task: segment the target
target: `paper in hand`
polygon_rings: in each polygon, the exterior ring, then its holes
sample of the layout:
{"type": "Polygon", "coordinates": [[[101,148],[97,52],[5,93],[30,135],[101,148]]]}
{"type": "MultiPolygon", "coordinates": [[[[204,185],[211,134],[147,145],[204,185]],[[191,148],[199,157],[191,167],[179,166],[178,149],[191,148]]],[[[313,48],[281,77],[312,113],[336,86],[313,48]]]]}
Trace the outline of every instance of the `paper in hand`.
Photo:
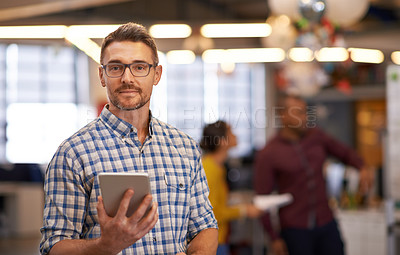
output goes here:
{"type": "Polygon", "coordinates": [[[259,209],[265,211],[272,210],[270,209],[281,207],[289,204],[293,201],[293,197],[292,195],[288,193],[283,193],[285,194],[259,195],[255,196],[254,199],[254,205],[259,209]]]}

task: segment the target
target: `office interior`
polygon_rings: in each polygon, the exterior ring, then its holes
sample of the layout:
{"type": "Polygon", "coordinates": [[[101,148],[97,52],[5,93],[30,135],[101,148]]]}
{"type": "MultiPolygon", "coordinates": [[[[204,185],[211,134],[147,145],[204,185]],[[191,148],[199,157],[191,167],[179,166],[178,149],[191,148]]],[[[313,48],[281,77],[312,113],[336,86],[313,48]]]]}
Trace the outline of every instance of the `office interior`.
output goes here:
{"type": "MultiPolygon", "coordinates": [[[[96,118],[107,101],[106,93],[98,79],[99,49],[102,39],[119,25],[128,22],[136,22],[146,26],[156,41],[163,70],[163,78],[153,91],[151,109],[154,116],[179,128],[199,141],[204,124],[221,119],[229,122],[238,139],[238,146],[231,150],[229,159],[226,164],[232,204],[250,200],[254,194],[252,184],[254,156],[275,133],[280,124],[275,108],[278,95],[282,93],[296,94],[304,98],[311,107],[310,121],[344,143],[356,149],[375,176],[374,185],[367,197],[360,199],[357,193],[358,174],[355,170],[338,162],[333,158],[326,162],[326,178],[331,205],[336,214],[349,255],[366,254],[400,254],[400,177],[398,173],[400,125],[398,97],[400,90],[400,1],[396,0],[176,0],[94,0],[87,1],[68,0],[4,0],[0,4],[0,254],[38,254],[43,208],[43,174],[58,145],[81,127],[96,118]],[[233,28],[220,26],[229,24],[241,26],[233,28]]],[[[270,254],[269,241],[258,220],[232,221],[230,243],[233,254],[270,254]]]]}

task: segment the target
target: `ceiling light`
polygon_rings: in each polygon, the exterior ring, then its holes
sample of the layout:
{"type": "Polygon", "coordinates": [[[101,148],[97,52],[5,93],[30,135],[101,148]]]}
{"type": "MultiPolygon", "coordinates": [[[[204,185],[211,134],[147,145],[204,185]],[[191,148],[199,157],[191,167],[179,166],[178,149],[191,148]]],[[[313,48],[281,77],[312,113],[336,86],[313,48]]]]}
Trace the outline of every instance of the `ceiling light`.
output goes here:
{"type": "Polygon", "coordinates": [[[95,42],[88,38],[77,36],[67,35],[65,39],[69,41],[73,44],[96,62],[100,64],[100,52],[101,50],[99,45],[95,42]]]}
{"type": "Polygon", "coordinates": [[[246,24],[207,24],[202,26],[200,31],[203,36],[209,38],[222,38],[226,37],[230,38],[237,37],[265,37],[270,35],[272,30],[270,25],[266,23],[248,23],[246,24]]]}
{"type": "Polygon", "coordinates": [[[206,50],[202,56],[203,60],[208,63],[223,63],[225,62],[238,63],[267,62],[282,62],[285,58],[285,53],[283,49],[277,48],[250,48],[248,49],[229,49],[225,50],[217,49],[206,50]]]}
{"type": "Polygon", "coordinates": [[[62,25],[51,25],[47,26],[0,26],[0,38],[9,39],[55,39],[64,38],[66,31],[67,27],[62,25]]]}
{"type": "Polygon", "coordinates": [[[326,48],[322,48],[318,51],[315,54],[316,59],[321,62],[342,62],[347,60],[349,56],[347,49],[340,47],[324,47],[326,48]]]}
{"type": "Polygon", "coordinates": [[[396,51],[391,54],[391,58],[393,62],[394,63],[398,65],[400,65],[400,51],[396,51]]]}
{"type": "Polygon", "coordinates": [[[373,63],[378,64],[383,62],[384,60],[384,55],[380,50],[372,49],[351,48],[350,48],[349,48],[351,60],[355,62],[366,63],[373,63]]]}
{"type": "Polygon", "coordinates": [[[85,37],[90,38],[104,38],[110,33],[116,30],[121,25],[75,25],[68,27],[68,33],[77,36],[85,37]]]}
{"type": "Polygon", "coordinates": [[[308,48],[304,47],[296,47],[291,49],[290,49],[288,53],[288,57],[293,61],[298,62],[309,62],[313,61],[314,58],[314,54],[312,50],[308,48]]]}
{"type": "Polygon", "coordinates": [[[229,62],[227,50],[219,49],[211,49],[203,52],[202,57],[203,61],[209,63],[216,63],[229,62]]]}
{"type": "Polygon", "coordinates": [[[149,30],[150,35],[155,38],[186,38],[190,36],[192,32],[191,28],[189,25],[183,24],[157,24],[152,26],[151,26],[149,30]]]}
{"type": "Polygon", "coordinates": [[[172,64],[192,64],[195,60],[196,56],[195,55],[192,51],[188,50],[175,50],[167,52],[166,57],[167,57],[167,61],[172,64]]]}
{"type": "Polygon", "coordinates": [[[225,73],[228,74],[230,74],[234,72],[236,64],[235,63],[227,62],[222,62],[224,63],[220,63],[221,70],[225,73]]]}

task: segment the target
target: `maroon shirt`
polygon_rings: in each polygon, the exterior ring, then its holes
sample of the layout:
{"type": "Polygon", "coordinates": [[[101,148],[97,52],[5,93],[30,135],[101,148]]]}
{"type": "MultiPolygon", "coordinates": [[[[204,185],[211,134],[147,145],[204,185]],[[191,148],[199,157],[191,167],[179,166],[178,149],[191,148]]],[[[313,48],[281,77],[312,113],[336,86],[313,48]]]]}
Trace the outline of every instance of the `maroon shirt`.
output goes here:
{"type": "MultiPolygon", "coordinates": [[[[293,202],[279,210],[280,225],[282,229],[287,228],[299,228],[304,229],[313,226],[321,226],[333,220],[333,214],[329,207],[325,180],[323,174],[323,165],[328,156],[334,156],[345,164],[359,169],[363,166],[363,162],[356,152],[347,146],[331,137],[319,129],[315,128],[309,130],[305,136],[297,142],[294,142],[286,140],[278,134],[270,140],[266,146],[257,155],[255,162],[255,176],[254,180],[255,190],[257,194],[268,194],[275,190],[281,193],[290,193],[293,197],[293,202]]],[[[269,214],[265,214],[262,218],[263,225],[273,241],[280,236],[272,228],[269,214]]]]}

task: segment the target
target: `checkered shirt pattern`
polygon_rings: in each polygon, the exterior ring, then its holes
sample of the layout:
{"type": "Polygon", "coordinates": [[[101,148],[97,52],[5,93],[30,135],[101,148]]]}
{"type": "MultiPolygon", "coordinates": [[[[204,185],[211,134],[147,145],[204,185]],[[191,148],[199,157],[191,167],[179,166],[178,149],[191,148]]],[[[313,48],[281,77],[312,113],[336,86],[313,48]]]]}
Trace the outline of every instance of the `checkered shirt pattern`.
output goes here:
{"type": "Polygon", "coordinates": [[[149,134],[143,145],[139,142],[136,128],[115,116],[105,107],[99,117],[87,125],[61,144],[50,163],[46,172],[45,185],[45,205],[40,249],[42,254],[47,254],[54,244],[63,239],[91,239],[100,237],[100,227],[96,207],[100,193],[98,176],[99,172],[144,172],[149,174],[153,198],[158,204],[159,219],[154,228],[140,240],[123,250],[118,254],[173,254],[186,251],[188,242],[192,239],[201,231],[208,228],[218,228],[208,197],[209,191],[205,174],[201,162],[201,155],[197,143],[187,135],[153,117],[150,117],[149,134]]]}

